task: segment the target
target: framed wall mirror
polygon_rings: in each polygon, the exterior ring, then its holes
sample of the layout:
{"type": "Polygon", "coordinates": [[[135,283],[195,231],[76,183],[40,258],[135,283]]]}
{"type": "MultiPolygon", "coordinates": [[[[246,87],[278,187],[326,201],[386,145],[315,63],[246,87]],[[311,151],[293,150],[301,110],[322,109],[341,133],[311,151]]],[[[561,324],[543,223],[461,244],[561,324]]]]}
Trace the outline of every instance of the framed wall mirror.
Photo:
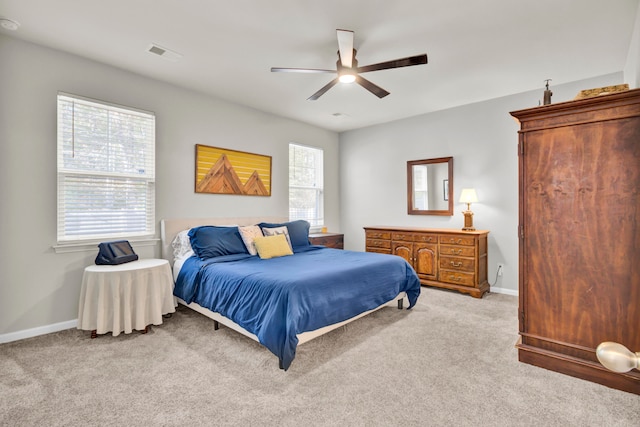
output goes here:
{"type": "Polygon", "coordinates": [[[453,196],[454,192],[453,181],[453,157],[443,157],[439,158],[410,161],[407,162],[407,193],[408,215],[434,215],[453,216],[453,196]]]}

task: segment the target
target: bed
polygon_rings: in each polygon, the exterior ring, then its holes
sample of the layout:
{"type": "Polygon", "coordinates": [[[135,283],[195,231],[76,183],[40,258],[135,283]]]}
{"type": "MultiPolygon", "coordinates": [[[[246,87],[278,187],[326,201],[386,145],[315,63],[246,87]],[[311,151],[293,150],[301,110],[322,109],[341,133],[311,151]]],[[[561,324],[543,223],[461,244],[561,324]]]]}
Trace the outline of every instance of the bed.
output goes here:
{"type": "Polygon", "coordinates": [[[165,220],[161,221],[162,256],[172,264],[176,283],[174,294],[180,303],[214,320],[215,330],[220,323],[245,335],[263,345],[278,357],[280,369],[287,370],[295,357],[296,347],[301,344],[388,305],[395,304],[402,309],[404,299],[408,299],[408,309],[414,306],[420,293],[420,282],[415,272],[403,258],[396,256],[334,249],[310,245],[308,239],[308,223],[276,217],[244,217],[240,218],[218,218],[165,220]],[[255,232],[257,226],[261,237],[247,239],[246,231],[255,232]],[[286,253],[269,257],[275,246],[286,253]],[[187,241],[191,252],[181,246],[187,241]]]}

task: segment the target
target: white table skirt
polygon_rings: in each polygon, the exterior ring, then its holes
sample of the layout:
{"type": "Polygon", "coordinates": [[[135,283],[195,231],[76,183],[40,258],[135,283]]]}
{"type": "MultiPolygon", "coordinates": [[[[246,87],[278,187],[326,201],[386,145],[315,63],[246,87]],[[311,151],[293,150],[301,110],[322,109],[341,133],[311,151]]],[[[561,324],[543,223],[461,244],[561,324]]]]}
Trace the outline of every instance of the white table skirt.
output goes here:
{"type": "Polygon", "coordinates": [[[175,312],[175,299],[173,295],[174,282],[168,261],[163,259],[143,259],[115,266],[105,265],[94,265],[87,267],[84,272],[79,303],[78,320],[78,329],[95,331],[100,335],[111,331],[115,337],[122,332],[130,333],[134,330],[144,330],[149,324],[158,325],[163,323],[163,315],[175,312]]]}

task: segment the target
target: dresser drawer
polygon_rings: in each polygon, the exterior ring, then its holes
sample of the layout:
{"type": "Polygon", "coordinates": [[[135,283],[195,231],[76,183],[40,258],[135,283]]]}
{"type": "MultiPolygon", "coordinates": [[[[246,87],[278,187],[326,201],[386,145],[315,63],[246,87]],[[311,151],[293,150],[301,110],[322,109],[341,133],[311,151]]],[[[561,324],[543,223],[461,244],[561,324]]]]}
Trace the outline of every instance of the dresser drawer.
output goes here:
{"type": "Polygon", "coordinates": [[[440,244],[447,245],[475,246],[475,239],[473,236],[453,235],[441,235],[439,239],[440,244]]]}
{"type": "Polygon", "coordinates": [[[463,258],[444,256],[440,256],[440,268],[443,270],[451,270],[471,272],[475,272],[475,260],[471,258],[463,258]]]}
{"type": "Polygon", "coordinates": [[[380,248],[376,248],[367,246],[366,248],[366,252],[376,253],[387,254],[391,254],[391,250],[390,249],[380,248]]]}
{"type": "Polygon", "coordinates": [[[391,234],[391,239],[394,241],[398,241],[413,242],[414,240],[415,235],[411,233],[401,233],[395,232],[391,234]]]}
{"type": "Polygon", "coordinates": [[[418,234],[414,235],[414,241],[424,243],[437,243],[438,239],[437,235],[433,234],[418,234]]]}
{"type": "Polygon", "coordinates": [[[391,241],[389,240],[385,240],[367,239],[366,242],[366,247],[368,251],[370,247],[371,248],[388,249],[390,252],[391,246],[391,241]]]}
{"type": "Polygon", "coordinates": [[[462,246],[440,245],[440,255],[451,255],[467,257],[475,257],[475,247],[471,246],[462,246]]]}
{"type": "Polygon", "coordinates": [[[441,270],[439,277],[440,281],[443,282],[461,285],[470,286],[475,286],[475,275],[472,273],[468,273],[446,270],[441,270]]]}
{"type": "Polygon", "coordinates": [[[372,239],[384,239],[389,240],[391,237],[391,233],[388,231],[366,230],[366,238],[367,240],[372,239]]]}
{"type": "Polygon", "coordinates": [[[331,248],[340,249],[344,249],[344,235],[336,233],[315,233],[309,235],[309,240],[312,245],[320,245],[325,246],[331,248]]]}

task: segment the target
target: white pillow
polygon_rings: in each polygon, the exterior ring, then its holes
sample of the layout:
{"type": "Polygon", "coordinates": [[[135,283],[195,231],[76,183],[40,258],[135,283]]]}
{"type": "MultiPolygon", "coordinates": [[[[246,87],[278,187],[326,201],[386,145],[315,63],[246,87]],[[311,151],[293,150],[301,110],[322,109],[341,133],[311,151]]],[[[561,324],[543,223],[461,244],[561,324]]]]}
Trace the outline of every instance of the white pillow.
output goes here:
{"type": "Polygon", "coordinates": [[[181,258],[192,250],[190,239],[188,235],[189,229],[179,232],[172,241],[171,245],[173,249],[173,256],[174,260],[181,258]]]}
{"type": "Polygon", "coordinates": [[[252,255],[257,255],[257,250],[254,241],[255,237],[263,237],[263,234],[259,226],[255,225],[248,226],[239,226],[238,229],[244,243],[248,251],[252,255]]]}
{"type": "Polygon", "coordinates": [[[189,251],[180,257],[179,257],[174,260],[173,271],[174,282],[177,282],[178,276],[181,269],[185,261],[192,256],[196,255],[195,254],[192,250],[189,250],[189,251]]]}
{"type": "Polygon", "coordinates": [[[288,243],[290,248],[292,248],[291,241],[289,235],[287,226],[280,226],[282,227],[277,227],[273,228],[263,227],[262,230],[264,236],[272,236],[282,234],[284,234],[288,243]]]}

